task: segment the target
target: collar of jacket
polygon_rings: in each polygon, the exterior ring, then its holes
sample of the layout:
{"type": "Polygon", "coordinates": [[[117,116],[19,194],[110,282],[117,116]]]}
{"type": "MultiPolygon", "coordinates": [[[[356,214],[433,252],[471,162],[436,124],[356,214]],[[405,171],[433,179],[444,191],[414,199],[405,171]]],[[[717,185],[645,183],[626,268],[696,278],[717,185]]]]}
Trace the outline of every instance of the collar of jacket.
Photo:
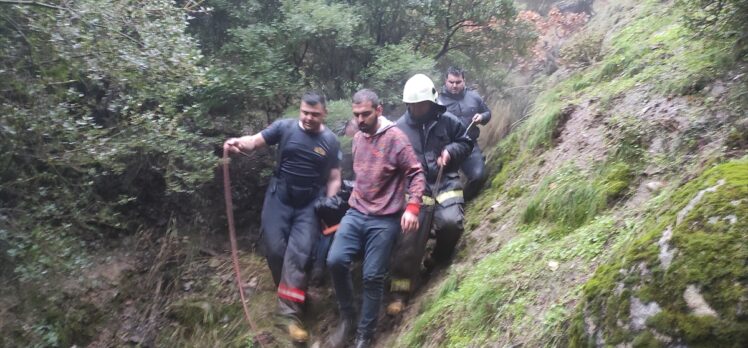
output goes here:
{"type": "Polygon", "coordinates": [[[380,116],[378,117],[379,127],[375,133],[375,134],[371,135],[367,133],[363,132],[362,133],[364,137],[374,137],[384,133],[386,130],[395,126],[395,124],[384,116],[380,116]]]}

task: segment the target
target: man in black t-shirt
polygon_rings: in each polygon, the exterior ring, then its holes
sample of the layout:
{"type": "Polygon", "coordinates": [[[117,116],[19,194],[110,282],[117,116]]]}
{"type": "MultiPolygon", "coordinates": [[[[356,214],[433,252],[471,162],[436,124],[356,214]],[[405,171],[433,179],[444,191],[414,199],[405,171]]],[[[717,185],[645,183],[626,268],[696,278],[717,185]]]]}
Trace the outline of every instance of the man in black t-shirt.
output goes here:
{"type": "Polygon", "coordinates": [[[307,277],[306,272],[320,232],[320,225],[314,209],[314,201],[323,195],[334,196],[340,188],[340,146],[336,136],[323,125],[327,111],[324,97],[314,92],[308,92],[302,97],[299,119],[284,119],[276,121],[263,131],[254,135],[228,139],[223,147],[233,153],[253,150],[265,146],[278,144],[278,163],[266,192],[261,219],[263,238],[267,261],[277,288],[279,314],[289,319],[287,328],[292,341],[305,342],[309,337],[300,320],[301,308],[306,299],[307,277]]]}

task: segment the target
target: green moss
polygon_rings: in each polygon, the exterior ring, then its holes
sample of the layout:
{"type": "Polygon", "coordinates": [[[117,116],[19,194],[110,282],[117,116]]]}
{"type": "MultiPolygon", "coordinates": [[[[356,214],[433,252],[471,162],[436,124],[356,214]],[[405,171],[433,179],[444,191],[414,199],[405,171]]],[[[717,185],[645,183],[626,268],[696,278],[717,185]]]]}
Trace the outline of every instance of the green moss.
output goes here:
{"type": "MultiPolygon", "coordinates": [[[[744,346],[748,341],[748,321],[743,310],[748,304],[745,294],[748,289],[748,269],[744,266],[748,255],[748,172],[748,157],[716,166],[681,188],[672,195],[671,204],[649,221],[642,236],[623,251],[617,262],[599,267],[594,277],[584,285],[584,303],[580,306],[575,320],[591,319],[608,345],[626,342],[652,343],[645,331],[635,332],[620,324],[629,322],[630,299],[635,296],[645,302],[656,302],[662,310],[646,322],[647,327],[691,346],[744,346]],[[708,305],[717,313],[716,317],[694,315],[686,302],[684,294],[688,286],[696,287],[708,305]],[[668,227],[672,232],[672,238],[667,242],[670,248],[677,250],[670,266],[663,265],[659,258],[661,248],[658,243],[668,227]]],[[[591,342],[583,322],[571,325],[569,342],[591,342]]]]}
{"type": "Polygon", "coordinates": [[[607,200],[610,201],[620,198],[630,186],[634,178],[634,174],[630,164],[624,162],[616,162],[603,165],[601,176],[597,184],[597,185],[601,187],[607,200]]]}
{"type": "Polygon", "coordinates": [[[635,348],[653,348],[666,347],[663,343],[658,341],[652,333],[647,331],[635,337],[631,345],[635,348]]]}

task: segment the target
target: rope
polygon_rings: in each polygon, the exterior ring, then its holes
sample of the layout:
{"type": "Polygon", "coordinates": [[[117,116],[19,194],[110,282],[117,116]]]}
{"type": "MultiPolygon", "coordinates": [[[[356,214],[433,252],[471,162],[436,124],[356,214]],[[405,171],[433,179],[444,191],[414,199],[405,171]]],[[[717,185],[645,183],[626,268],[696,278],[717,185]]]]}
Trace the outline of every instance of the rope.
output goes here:
{"type": "MultiPolygon", "coordinates": [[[[236,236],[233,212],[233,206],[231,192],[231,186],[229,174],[229,159],[228,150],[224,148],[223,159],[223,169],[224,193],[230,240],[233,265],[236,280],[240,295],[245,318],[249,324],[251,331],[256,334],[258,331],[256,326],[249,312],[246,301],[243,287],[243,283],[241,279],[240,268],[238,256],[236,236]]],[[[259,337],[255,335],[255,338],[259,343],[262,348],[266,348],[263,342],[259,337]]]]}

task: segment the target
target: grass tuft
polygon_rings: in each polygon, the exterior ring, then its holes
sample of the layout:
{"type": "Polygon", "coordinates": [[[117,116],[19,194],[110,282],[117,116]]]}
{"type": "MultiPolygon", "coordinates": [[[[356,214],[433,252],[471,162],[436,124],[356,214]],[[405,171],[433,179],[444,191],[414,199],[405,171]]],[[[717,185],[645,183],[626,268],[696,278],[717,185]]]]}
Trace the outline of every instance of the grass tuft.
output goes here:
{"type": "Polygon", "coordinates": [[[548,177],[542,181],[539,188],[530,200],[522,215],[522,222],[530,224],[542,221],[555,226],[559,232],[567,232],[581,226],[595,216],[606,207],[607,198],[605,189],[587,179],[577,168],[567,167],[556,174],[548,177]]]}

